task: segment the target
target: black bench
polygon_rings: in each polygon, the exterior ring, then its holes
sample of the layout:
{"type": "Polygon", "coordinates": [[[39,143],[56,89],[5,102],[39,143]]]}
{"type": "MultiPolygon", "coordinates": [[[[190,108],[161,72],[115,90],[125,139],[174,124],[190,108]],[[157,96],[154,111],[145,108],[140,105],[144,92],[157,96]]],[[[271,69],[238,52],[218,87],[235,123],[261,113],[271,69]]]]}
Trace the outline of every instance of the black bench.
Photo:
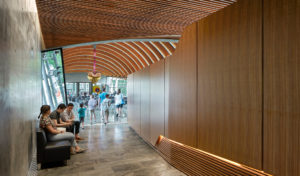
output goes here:
{"type": "Polygon", "coordinates": [[[47,141],[46,135],[44,130],[40,128],[37,128],[36,130],[37,146],[37,163],[40,164],[52,163],[54,162],[65,161],[70,159],[70,149],[71,145],[69,141],[66,140],[53,142],[47,141]]]}

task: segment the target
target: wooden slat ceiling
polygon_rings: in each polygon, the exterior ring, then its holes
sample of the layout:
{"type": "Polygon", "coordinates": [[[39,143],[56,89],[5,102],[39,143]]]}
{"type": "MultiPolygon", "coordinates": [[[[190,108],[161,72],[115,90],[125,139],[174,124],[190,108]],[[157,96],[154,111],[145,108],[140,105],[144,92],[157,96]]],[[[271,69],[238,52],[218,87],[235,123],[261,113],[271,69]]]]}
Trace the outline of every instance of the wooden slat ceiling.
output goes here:
{"type": "MultiPolygon", "coordinates": [[[[155,41],[147,41],[133,41],[115,42],[99,44],[96,45],[96,70],[104,75],[108,76],[121,77],[126,77],[127,75],[144,68],[172,54],[176,47],[177,42],[155,41]]],[[[90,45],[86,46],[82,46],[70,48],[63,49],[64,65],[65,71],[66,73],[79,72],[89,72],[93,70],[94,52],[94,45],[90,45]]]]}
{"type": "Polygon", "coordinates": [[[47,48],[59,47],[67,45],[97,41],[121,39],[134,38],[178,38],[186,26],[219,10],[235,2],[236,0],[149,0],[36,0],[40,22],[45,43],[47,48]]]}
{"type": "MultiPolygon", "coordinates": [[[[237,0],[130,0],[36,0],[41,27],[46,48],[51,48],[67,46],[76,44],[112,40],[121,40],[121,42],[102,43],[97,45],[97,71],[107,76],[125,77],[129,74],[139,70],[172,54],[175,49],[177,41],[186,26],[207,16],[235,2],[237,0]],[[151,41],[150,39],[173,39],[172,42],[160,41],[151,41]],[[130,41],[127,39],[142,39],[145,41],[130,41]],[[144,40],[149,39],[149,42],[144,40]]],[[[93,65],[93,45],[86,45],[63,49],[65,67],[66,73],[79,72],[87,72],[92,71],[93,65]]]]}

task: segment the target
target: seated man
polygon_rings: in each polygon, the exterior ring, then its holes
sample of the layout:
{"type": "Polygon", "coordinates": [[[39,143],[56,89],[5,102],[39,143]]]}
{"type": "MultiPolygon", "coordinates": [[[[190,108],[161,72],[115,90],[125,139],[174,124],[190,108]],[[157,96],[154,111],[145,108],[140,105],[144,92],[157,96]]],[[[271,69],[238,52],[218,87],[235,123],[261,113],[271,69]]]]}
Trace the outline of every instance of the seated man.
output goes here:
{"type": "Polygon", "coordinates": [[[49,116],[54,123],[56,127],[64,127],[69,128],[72,124],[73,123],[67,122],[63,122],[61,119],[60,113],[64,112],[65,108],[66,110],[66,105],[64,104],[59,104],[57,108],[57,109],[52,112],[51,112],[49,116]]]}
{"type": "Polygon", "coordinates": [[[61,114],[61,118],[63,122],[72,124],[71,127],[67,128],[67,131],[69,131],[73,133],[74,129],[75,126],[75,136],[76,140],[82,140],[84,139],[79,136],[80,124],[80,122],[79,121],[75,121],[75,116],[72,110],[73,110],[74,105],[71,103],[70,102],[67,106],[67,107],[61,114]]]}

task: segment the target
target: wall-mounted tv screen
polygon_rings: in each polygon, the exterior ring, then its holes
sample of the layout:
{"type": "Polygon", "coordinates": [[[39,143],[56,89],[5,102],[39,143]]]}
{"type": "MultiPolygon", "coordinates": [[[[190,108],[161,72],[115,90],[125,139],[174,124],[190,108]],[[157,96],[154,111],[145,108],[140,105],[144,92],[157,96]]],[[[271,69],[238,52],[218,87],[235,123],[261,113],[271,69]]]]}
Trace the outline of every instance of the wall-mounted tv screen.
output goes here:
{"type": "Polygon", "coordinates": [[[41,56],[42,60],[42,94],[43,104],[45,104],[50,105],[52,110],[56,109],[59,104],[62,103],[67,103],[65,89],[65,80],[64,69],[63,64],[62,49],[54,49],[56,50],[51,50],[43,51],[41,56]]]}

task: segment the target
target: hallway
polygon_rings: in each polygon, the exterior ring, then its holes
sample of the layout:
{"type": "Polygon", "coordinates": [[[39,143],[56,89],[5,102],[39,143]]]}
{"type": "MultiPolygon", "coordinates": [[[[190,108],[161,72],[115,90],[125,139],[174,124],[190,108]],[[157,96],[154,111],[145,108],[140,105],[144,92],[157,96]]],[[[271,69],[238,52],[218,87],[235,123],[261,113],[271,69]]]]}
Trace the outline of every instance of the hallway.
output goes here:
{"type": "Polygon", "coordinates": [[[93,175],[97,176],[99,175],[103,176],[122,175],[156,175],[170,176],[185,175],[171,166],[165,161],[129,127],[127,123],[122,124],[109,124],[105,127],[104,125],[94,125],[90,127],[87,127],[79,134],[87,140],[79,142],[80,147],[88,148],[87,152],[82,154],[72,155],[70,160],[68,162],[67,166],[43,169],[38,172],[38,175],[42,176],[71,175],[81,176],[93,175]]]}

